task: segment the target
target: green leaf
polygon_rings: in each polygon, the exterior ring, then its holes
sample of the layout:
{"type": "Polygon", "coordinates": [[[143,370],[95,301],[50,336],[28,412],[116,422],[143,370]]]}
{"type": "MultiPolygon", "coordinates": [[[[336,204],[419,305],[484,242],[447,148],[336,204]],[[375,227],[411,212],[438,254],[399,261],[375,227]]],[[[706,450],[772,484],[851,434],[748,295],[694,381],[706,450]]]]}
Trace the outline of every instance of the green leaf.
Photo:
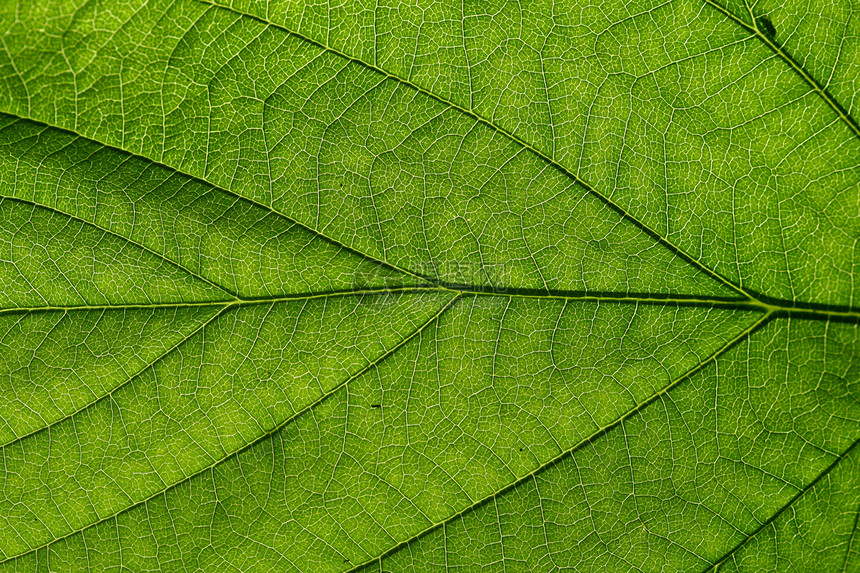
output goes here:
{"type": "Polygon", "coordinates": [[[175,0],[0,1],[0,571],[450,571],[859,571],[860,461],[860,165],[860,22],[854,0],[785,6],[769,0],[707,0],[498,3],[383,0],[330,3],[175,0]]]}

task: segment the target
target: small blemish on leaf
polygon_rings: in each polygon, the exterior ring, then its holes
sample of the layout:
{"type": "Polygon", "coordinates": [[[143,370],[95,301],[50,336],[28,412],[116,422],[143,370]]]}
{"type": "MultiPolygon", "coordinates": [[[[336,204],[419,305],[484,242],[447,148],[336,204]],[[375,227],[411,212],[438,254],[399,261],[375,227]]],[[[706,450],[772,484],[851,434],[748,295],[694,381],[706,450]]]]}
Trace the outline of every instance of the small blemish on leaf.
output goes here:
{"type": "Polygon", "coordinates": [[[371,404],[370,407],[373,408],[381,408],[381,404],[371,404]]]}
{"type": "Polygon", "coordinates": [[[757,27],[762,33],[771,38],[775,37],[775,29],[771,21],[767,17],[764,16],[757,18],[756,23],[757,27]]]}
{"type": "Polygon", "coordinates": [[[589,241],[590,246],[599,252],[607,252],[611,250],[612,246],[608,239],[603,238],[589,241]]]}

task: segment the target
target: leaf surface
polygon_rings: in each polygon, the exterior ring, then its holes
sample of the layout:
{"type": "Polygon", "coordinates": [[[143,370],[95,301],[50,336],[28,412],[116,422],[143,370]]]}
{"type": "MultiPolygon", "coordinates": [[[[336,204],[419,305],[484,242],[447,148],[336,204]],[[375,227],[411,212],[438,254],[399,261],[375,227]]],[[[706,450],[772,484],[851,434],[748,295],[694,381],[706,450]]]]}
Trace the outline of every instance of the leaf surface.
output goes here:
{"type": "Polygon", "coordinates": [[[532,570],[855,570],[857,549],[860,348],[857,269],[860,264],[860,133],[856,121],[858,30],[850,3],[793,8],[711,0],[630,3],[342,2],[84,1],[0,4],[0,475],[0,570],[230,570],[253,571],[532,570]]]}

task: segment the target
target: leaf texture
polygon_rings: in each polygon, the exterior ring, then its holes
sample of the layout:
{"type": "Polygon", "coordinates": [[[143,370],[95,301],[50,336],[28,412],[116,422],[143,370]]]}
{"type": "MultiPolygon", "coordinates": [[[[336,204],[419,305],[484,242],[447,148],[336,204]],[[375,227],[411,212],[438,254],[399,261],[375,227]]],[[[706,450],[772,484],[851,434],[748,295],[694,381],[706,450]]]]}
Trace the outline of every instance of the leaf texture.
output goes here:
{"type": "Polygon", "coordinates": [[[332,3],[178,0],[78,0],[0,3],[0,560],[3,571],[860,571],[857,536],[860,507],[860,280],[860,129],[856,123],[860,29],[852,1],[791,6],[718,0],[518,2],[345,1],[332,3]]]}

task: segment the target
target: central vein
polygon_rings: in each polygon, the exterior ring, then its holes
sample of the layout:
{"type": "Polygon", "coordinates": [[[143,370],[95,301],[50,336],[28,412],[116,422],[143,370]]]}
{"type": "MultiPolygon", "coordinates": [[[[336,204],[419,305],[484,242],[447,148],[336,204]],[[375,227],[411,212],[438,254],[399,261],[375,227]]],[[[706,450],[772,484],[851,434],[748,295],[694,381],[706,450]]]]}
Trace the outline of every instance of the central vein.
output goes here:
{"type": "Polygon", "coordinates": [[[294,301],[343,297],[392,297],[425,294],[436,294],[445,293],[466,296],[524,298],[528,299],[577,301],[595,303],[691,306],[709,308],[721,308],[754,311],[776,316],[784,315],[813,320],[837,320],[853,322],[860,322],[860,310],[848,307],[834,307],[781,300],[772,301],[753,298],[741,299],[689,296],[674,294],[628,293],[595,293],[571,291],[543,291],[532,289],[493,287],[478,285],[430,285],[420,286],[383,287],[313,293],[302,293],[250,298],[237,297],[232,299],[194,302],[183,301],[122,304],[66,305],[47,305],[38,307],[20,307],[0,308],[0,315],[36,312],[64,312],[106,310],[128,310],[162,308],[216,307],[225,309],[252,305],[284,303],[294,301]]]}

